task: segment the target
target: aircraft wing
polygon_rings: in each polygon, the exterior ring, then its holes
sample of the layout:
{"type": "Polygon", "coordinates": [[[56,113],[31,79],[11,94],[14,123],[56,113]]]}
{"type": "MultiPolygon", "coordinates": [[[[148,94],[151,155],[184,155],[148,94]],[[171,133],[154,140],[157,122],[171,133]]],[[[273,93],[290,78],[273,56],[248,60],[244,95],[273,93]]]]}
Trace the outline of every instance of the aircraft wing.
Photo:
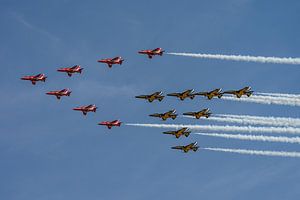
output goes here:
{"type": "Polygon", "coordinates": [[[156,92],[151,95],[153,95],[158,96],[156,95],[161,95],[163,93],[161,92],[156,92]]]}

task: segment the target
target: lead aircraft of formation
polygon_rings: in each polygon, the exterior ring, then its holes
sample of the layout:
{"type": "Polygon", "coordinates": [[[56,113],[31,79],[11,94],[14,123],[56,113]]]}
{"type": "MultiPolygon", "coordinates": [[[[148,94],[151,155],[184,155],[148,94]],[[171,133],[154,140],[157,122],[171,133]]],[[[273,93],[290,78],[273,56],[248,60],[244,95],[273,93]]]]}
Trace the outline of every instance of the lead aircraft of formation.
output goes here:
{"type": "Polygon", "coordinates": [[[41,74],[43,73],[36,75],[25,76],[20,79],[23,80],[27,80],[31,81],[31,82],[34,86],[38,80],[39,81],[45,82],[47,77],[46,78],[45,74],[41,74]]]}
{"type": "Polygon", "coordinates": [[[67,73],[68,76],[71,77],[73,73],[79,73],[81,74],[83,69],[80,65],[76,65],[72,67],[67,67],[58,69],[57,71],[59,72],[63,72],[67,73]]]}
{"type": "Polygon", "coordinates": [[[155,100],[162,101],[164,97],[163,95],[162,97],[162,92],[160,91],[161,92],[156,92],[152,94],[148,95],[141,95],[134,97],[136,98],[149,100],[147,101],[152,102],[155,100]]]}
{"type": "Polygon", "coordinates": [[[234,95],[238,98],[240,98],[244,95],[250,97],[253,93],[253,91],[251,91],[251,87],[250,86],[246,86],[248,87],[245,87],[239,90],[232,90],[226,91],[222,94],[230,94],[234,95]]]}

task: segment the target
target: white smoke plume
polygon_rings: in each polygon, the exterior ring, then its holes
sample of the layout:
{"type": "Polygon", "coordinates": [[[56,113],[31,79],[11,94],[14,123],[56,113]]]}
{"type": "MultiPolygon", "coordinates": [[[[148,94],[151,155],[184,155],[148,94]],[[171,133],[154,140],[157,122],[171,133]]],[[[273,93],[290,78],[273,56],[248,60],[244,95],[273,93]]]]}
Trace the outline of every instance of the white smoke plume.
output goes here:
{"type": "Polygon", "coordinates": [[[276,151],[268,151],[256,150],[240,149],[236,149],[218,148],[200,148],[202,149],[212,151],[225,152],[234,153],[243,154],[254,155],[271,156],[289,157],[300,157],[300,152],[294,152],[276,151]]]}
{"type": "Polygon", "coordinates": [[[252,62],[265,63],[284,64],[299,65],[300,63],[300,58],[289,58],[291,57],[285,58],[272,57],[254,56],[232,55],[211,54],[209,54],[189,53],[165,53],[171,55],[183,56],[200,58],[211,59],[225,60],[238,61],[252,62]]]}
{"type": "Polygon", "coordinates": [[[255,132],[266,133],[275,133],[296,134],[300,134],[300,128],[288,127],[263,127],[243,126],[222,126],[202,125],[195,125],[175,124],[144,124],[132,123],[128,123],[125,125],[143,127],[164,128],[170,128],[179,129],[185,127],[186,127],[192,130],[209,131],[216,131],[237,132],[246,132],[251,133],[255,132]]]}
{"type": "Polygon", "coordinates": [[[300,99],[300,94],[291,94],[275,93],[262,93],[258,92],[255,94],[260,95],[266,96],[277,97],[281,97],[292,98],[296,98],[300,99]]]}
{"type": "Polygon", "coordinates": [[[275,117],[252,116],[248,115],[240,115],[222,114],[216,114],[214,115],[218,117],[214,117],[216,118],[210,117],[213,120],[223,122],[228,122],[245,124],[252,125],[258,125],[277,126],[284,126],[289,127],[287,126],[299,127],[300,125],[300,119],[296,118],[275,117]]]}
{"type": "Polygon", "coordinates": [[[217,137],[229,139],[235,139],[253,141],[272,142],[292,143],[295,143],[300,144],[300,137],[277,137],[273,136],[255,135],[249,135],[233,134],[229,134],[211,133],[192,133],[195,134],[204,136],[217,137]]]}
{"type": "Polygon", "coordinates": [[[249,102],[263,104],[274,104],[281,105],[296,106],[300,106],[300,101],[295,99],[289,98],[275,97],[259,96],[243,97],[239,98],[228,96],[223,96],[222,99],[227,100],[245,102],[249,102]]]}

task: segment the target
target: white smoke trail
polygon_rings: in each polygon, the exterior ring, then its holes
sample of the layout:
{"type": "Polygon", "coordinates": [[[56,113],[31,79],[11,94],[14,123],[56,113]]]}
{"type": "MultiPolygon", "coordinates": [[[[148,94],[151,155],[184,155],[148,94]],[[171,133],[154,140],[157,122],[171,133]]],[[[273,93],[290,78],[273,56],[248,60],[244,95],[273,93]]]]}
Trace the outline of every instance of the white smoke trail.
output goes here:
{"type": "Polygon", "coordinates": [[[259,96],[243,97],[239,98],[228,96],[223,96],[222,99],[227,100],[237,101],[244,102],[250,102],[262,104],[274,104],[281,105],[296,106],[300,106],[300,101],[298,100],[293,99],[289,98],[283,98],[271,97],[259,96]]]}
{"type": "Polygon", "coordinates": [[[289,94],[275,93],[262,93],[258,92],[255,94],[259,95],[268,96],[275,97],[279,97],[294,98],[298,98],[298,99],[300,98],[300,94],[289,94]]]}
{"type": "MultiPolygon", "coordinates": [[[[277,126],[290,126],[285,123],[279,122],[281,123],[276,123],[273,121],[269,121],[260,119],[256,120],[258,119],[239,118],[235,118],[222,116],[223,117],[215,117],[203,118],[203,120],[213,121],[222,122],[235,123],[249,125],[260,125],[277,126]]],[[[192,118],[194,117],[188,116],[184,116],[183,117],[188,118],[192,118]]]]}
{"type": "Polygon", "coordinates": [[[267,151],[257,150],[239,149],[235,149],[217,148],[201,148],[201,149],[213,151],[224,152],[236,153],[243,154],[255,155],[270,156],[290,157],[300,157],[300,152],[294,152],[276,151],[267,151]]]}
{"type": "Polygon", "coordinates": [[[269,96],[257,95],[253,95],[250,97],[246,97],[244,96],[240,98],[247,98],[260,99],[275,100],[285,101],[294,102],[299,102],[300,104],[300,98],[282,97],[284,96],[269,96]]]}
{"type": "Polygon", "coordinates": [[[275,117],[265,117],[259,116],[241,115],[221,114],[215,114],[215,116],[218,116],[222,119],[216,119],[216,121],[222,121],[224,118],[224,122],[230,122],[237,123],[255,125],[260,125],[279,126],[291,126],[295,127],[300,126],[300,119],[296,118],[275,117]],[[227,118],[229,118],[228,121],[227,120],[227,118]]]}
{"type": "Polygon", "coordinates": [[[254,132],[267,133],[277,133],[296,134],[300,134],[300,128],[288,127],[263,127],[243,126],[221,126],[201,125],[194,125],[174,124],[146,124],[128,123],[125,125],[143,127],[164,128],[172,128],[179,129],[185,127],[189,128],[193,130],[208,131],[220,131],[241,132],[246,132],[250,133],[254,132]]]}
{"type": "Polygon", "coordinates": [[[270,142],[274,142],[291,143],[296,143],[300,144],[300,137],[277,137],[273,136],[255,135],[250,135],[232,134],[228,134],[210,133],[193,133],[195,134],[205,136],[215,137],[219,137],[229,139],[235,139],[253,141],[257,141],[270,142]]]}
{"type": "Polygon", "coordinates": [[[224,60],[241,61],[252,62],[267,63],[284,64],[288,64],[299,65],[300,63],[300,58],[284,58],[272,57],[252,56],[232,55],[211,54],[206,54],[188,53],[165,53],[171,55],[184,56],[200,58],[213,59],[224,60]]]}

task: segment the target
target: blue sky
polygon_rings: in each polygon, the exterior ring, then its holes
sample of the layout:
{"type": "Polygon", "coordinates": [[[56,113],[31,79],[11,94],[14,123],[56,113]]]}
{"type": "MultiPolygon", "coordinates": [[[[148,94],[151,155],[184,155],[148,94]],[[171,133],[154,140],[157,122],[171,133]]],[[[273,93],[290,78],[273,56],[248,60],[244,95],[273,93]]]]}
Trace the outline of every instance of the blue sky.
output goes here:
{"type": "MultiPolygon", "coordinates": [[[[234,89],[249,85],[257,92],[299,93],[299,70],[298,66],[208,60],[167,55],[150,60],[137,54],[137,50],[160,47],[169,52],[214,53],[290,57],[299,57],[300,43],[299,13],[300,2],[295,0],[286,2],[277,0],[272,1],[242,0],[218,1],[108,1],[11,1],[1,0],[0,5],[0,23],[1,27],[0,50],[1,77],[0,82],[1,95],[0,157],[0,198],[8,200],[113,199],[180,199],[184,198],[223,199],[298,199],[300,194],[299,187],[299,159],[239,155],[202,151],[186,154],[170,150],[170,146],[197,141],[201,146],[274,150],[300,151],[298,146],[279,143],[248,142],[196,136],[177,140],[160,133],[164,130],[123,126],[109,131],[104,127],[97,126],[98,121],[119,119],[125,122],[142,123],[161,123],[156,119],[149,118],[148,114],[176,108],[180,113],[209,107],[213,113],[300,117],[299,108],[276,105],[272,106],[215,100],[210,102],[202,98],[181,102],[173,98],[151,104],[134,98],[135,95],[157,91],[172,92],[193,88],[197,91],[217,88],[234,89]],[[83,75],[70,77],[56,72],[56,68],[78,64],[85,68],[83,75]],[[125,57],[125,64],[108,69],[105,65],[95,62],[100,58],[119,56],[125,57]],[[46,73],[48,80],[35,86],[18,79],[24,75],[42,73],[46,73]],[[94,103],[99,107],[98,113],[83,117],[80,113],[70,110],[74,107],[94,103]],[[60,101],[45,94],[48,90],[70,88],[73,92],[69,98],[64,98],[60,101]]],[[[173,123],[209,123],[181,118],[173,123]]]]}

